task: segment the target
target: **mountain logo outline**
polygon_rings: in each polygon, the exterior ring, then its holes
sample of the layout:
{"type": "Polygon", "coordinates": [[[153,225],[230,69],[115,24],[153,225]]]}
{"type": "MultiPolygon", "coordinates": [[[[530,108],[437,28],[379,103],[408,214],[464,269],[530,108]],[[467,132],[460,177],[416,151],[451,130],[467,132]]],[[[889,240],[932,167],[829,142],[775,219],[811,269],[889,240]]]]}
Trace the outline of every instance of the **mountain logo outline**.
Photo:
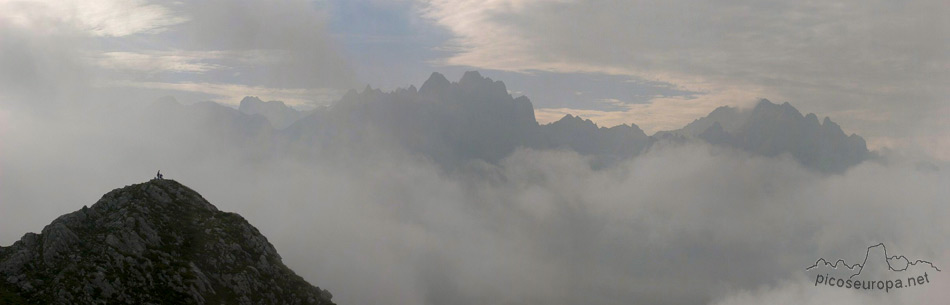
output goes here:
{"type": "Polygon", "coordinates": [[[871,249],[879,247],[883,248],[885,260],[888,270],[896,272],[900,272],[905,271],[912,266],[915,266],[919,264],[924,264],[939,272],[942,271],[930,261],[918,259],[913,261],[903,255],[888,256],[887,249],[883,242],[867,247],[866,255],[862,263],[856,263],[852,265],[848,265],[844,259],[838,259],[833,263],[823,258],[819,258],[814,264],[804,269],[807,271],[818,267],[821,265],[831,267],[838,270],[839,264],[852,271],[858,269],[857,273],[852,274],[848,279],[852,279],[856,276],[860,275],[866,265],[871,249]],[[901,270],[893,267],[890,261],[893,259],[902,259],[906,264],[901,270]]]}

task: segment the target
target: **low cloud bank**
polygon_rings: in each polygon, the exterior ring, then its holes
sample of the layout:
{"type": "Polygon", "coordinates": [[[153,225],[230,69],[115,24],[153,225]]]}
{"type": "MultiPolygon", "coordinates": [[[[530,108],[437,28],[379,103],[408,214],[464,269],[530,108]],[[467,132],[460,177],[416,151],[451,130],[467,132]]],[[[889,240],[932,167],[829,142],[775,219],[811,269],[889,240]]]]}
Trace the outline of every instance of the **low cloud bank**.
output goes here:
{"type": "MultiPolygon", "coordinates": [[[[865,162],[837,176],[804,169],[789,156],[770,158],[703,144],[658,144],[642,155],[604,168],[592,169],[590,159],[569,151],[520,149],[496,164],[473,161],[449,172],[423,157],[387,145],[362,150],[282,151],[269,149],[265,142],[241,142],[257,148],[249,152],[217,133],[195,133],[176,142],[171,139],[197,127],[178,121],[141,127],[137,115],[91,114],[82,117],[49,119],[37,116],[3,116],[8,124],[0,130],[0,216],[0,244],[8,245],[28,231],[38,231],[56,216],[90,204],[109,189],[148,179],[157,170],[195,189],[221,209],[241,213],[274,243],[288,265],[311,282],[331,290],[339,304],[385,303],[402,304],[641,304],[745,304],[804,298],[818,303],[879,301],[890,304],[947,298],[934,285],[891,292],[881,299],[873,293],[813,286],[804,269],[820,257],[841,257],[853,262],[862,258],[865,247],[882,241],[899,254],[929,259],[941,267],[950,261],[950,248],[946,242],[950,175],[945,170],[921,169],[906,161],[865,162]]],[[[948,281],[942,274],[932,280],[948,281]]]]}

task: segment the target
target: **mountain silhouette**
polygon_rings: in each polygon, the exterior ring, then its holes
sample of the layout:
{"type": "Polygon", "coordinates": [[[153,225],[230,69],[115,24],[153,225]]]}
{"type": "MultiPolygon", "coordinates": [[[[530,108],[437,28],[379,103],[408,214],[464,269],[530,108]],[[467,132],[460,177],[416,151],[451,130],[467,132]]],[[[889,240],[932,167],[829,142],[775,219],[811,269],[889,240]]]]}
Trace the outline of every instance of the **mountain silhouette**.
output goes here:
{"type": "Polygon", "coordinates": [[[160,132],[165,132],[170,136],[179,138],[183,135],[188,137],[208,135],[220,141],[243,142],[249,139],[271,137],[274,133],[274,129],[264,116],[246,114],[233,108],[209,101],[196,103],[189,105],[184,105],[171,98],[166,98],[154,102],[147,106],[140,117],[140,121],[147,127],[161,126],[160,132]]]}
{"type": "Polygon", "coordinates": [[[624,124],[608,128],[598,126],[590,120],[586,120],[576,116],[568,115],[555,122],[541,126],[540,148],[566,149],[575,151],[583,155],[597,156],[607,163],[624,159],[635,156],[643,152],[655,142],[654,138],[647,135],[637,126],[633,124],[628,125],[624,124]]]}
{"type": "Polygon", "coordinates": [[[418,91],[413,87],[387,92],[367,87],[361,92],[353,90],[344,95],[340,101],[329,108],[302,119],[282,132],[294,142],[303,141],[344,144],[355,139],[362,139],[367,141],[393,143],[422,154],[443,165],[451,165],[474,159],[497,162],[521,146],[534,147],[539,138],[539,125],[535,119],[532,103],[525,97],[515,98],[508,94],[506,87],[503,83],[482,77],[478,72],[467,72],[458,83],[449,82],[442,74],[433,73],[418,91]]]}
{"type": "Polygon", "coordinates": [[[846,136],[839,126],[827,118],[820,124],[814,114],[804,116],[788,103],[777,105],[763,99],[753,110],[743,111],[730,107],[722,107],[676,131],[662,132],[650,137],[634,124],[603,128],[584,118],[568,115],[553,123],[542,125],[537,123],[530,100],[523,96],[515,98],[508,93],[504,83],[481,76],[478,72],[470,71],[465,73],[457,83],[451,82],[440,73],[433,73],[418,91],[412,86],[387,93],[367,86],[362,92],[350,91],[334,106],[294,123],[284,131],[294,140],[307,139],[331,144],[334,139],[370,138],[398,143],[412,151],[423,154],[444,165],[474,159],[495,162],[505,157],[518,147],[571,150],[607,163],[635,156],[645,151],[657,141],[665,139],[699,139],[713,144],[733,147],[766,156],[790,154],[804,166],[824,172],[840,172],[867,159],[870,155],[862,138],[856,135],[846,136]]]}
{"type": "Polygon", "coordinates": [[[153,180],[114,190],[106,194],[95,204],[57,218],[38,234],[28,233],[11,246],[0,248],[0,300],[5,304],[155,304],[332,304],[329,292],[312,286],[284,265],[275,249],[260,232],[239,215],[220,211],[196,192],[172,180],[153,180]]]}
{"type": "Polygon", "coordinates": [[[788,153],[804,166],[826,172],[841,172],[872,157],[872,153],[868,151],[865,140],[856,134],[846,135],[839,126],[827,117],[820,123],[815,114],[802,115],[799,111],[788,103],[778,105],[762,98],[752,110],[743,111],[730,107],[719,107],[706,117],[698,119],[679,130],[656,133],[658,138],[697,138],[712,144],[733,147],[769,157],[788,153]]]}
{"type": "MultiPolygon", "coordinates": [[[[238,110],[208,101],[185,106],[173,101],[155,102],[148,111],[150,117],[175,118],[176,124],[168,128],[169,139],[177,142],[188,141],[198,146],[221,142],[263,155],[292,148],[370,150],[386,147],[398,147],[427,158],[447,168],[454,168],[474,160],[496,163],[519,148],[568,150],[590,157],[593,165],[607,165],[642,154],[659,141],[685,142],[700,141],[738,149],[769,157],[789,155],[807,168],[827,173],[839,173],[872,157],[863,138],[854,134],[846,135],[839,126],[828,118],[820,122],[815,114],[803,115],[788,103],[779,105],[763,99],[751,110],[742,110],[731,107],[720,107],[678,130],[658,132],[651,137],[633,123],[606,128],[597,126],[593,121],[570,115],[549,124],[538,124],[532,103],[526,96],[513,97],[503,82],[493,80],[473,71],[464,73],[458,82],[451,82],[441,73],[432,73],[418,90],[414,85],[387,92],[367,86],[361,91],[351,90],[332,106],[305,113],[297,111],[279,102],[264,102],[255,97],[244,97],[238,110]]],[[[151,124],[164,123],[152,119],[151,124]]]]}
{"type": "Polygon", "coordinates": [[[307,115],[307,113],[292,108],[280,101],[271,101],[265,102],[254,96],[248,96],[241,100],[238,109],[241,112],[250,115],[260,115],[266,118],[274,128],[279,129],[285,128],[299,119],[307,115]]]}

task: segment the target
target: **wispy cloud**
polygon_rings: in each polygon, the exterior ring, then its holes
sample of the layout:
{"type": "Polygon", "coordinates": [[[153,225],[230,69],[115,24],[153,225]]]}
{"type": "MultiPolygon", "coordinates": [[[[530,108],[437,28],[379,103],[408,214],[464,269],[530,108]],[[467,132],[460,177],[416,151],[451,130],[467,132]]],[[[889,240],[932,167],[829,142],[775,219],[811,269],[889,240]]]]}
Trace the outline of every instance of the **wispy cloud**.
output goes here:
{"type": "Polygon", "coordinates": [[[106,69],[139,71],[144,72],[205,72],[223,67],[220,65],[202,62],[211,59],[220,58],[220,52],[194,52],[172,51],[164,51],[162,52],[105,52],[97,54],[93,59],[98,66],[106,69]]]}
{"type": "Polygon", "coordinates": [[[222,1],[164,2],[141,0],[120,1],[116,0],[94,1],[0,0],[0,41],[7,42],[0,45],[0,102],[10,106],[48,110],[63,105],[76,104],[79,95],[149,100],[177,92],[201,93],[186,98],[208,98],[225,103],[235,103],[245,95],[258,95],[266,99],[283,100],[292,105],[303,107],[326,104],[339,95],[335,92],[355,87],[347,60],[339,53],[333,40],[326,32],[326,17],[320,5],[304,0],[280,1],[222,1]],[[110,92],[96,92],[107,87],[110,92]]]}
{"type": "Polygon", "coordinates": [[[150,73],[159,72],[182,72],[199,73],[225,69],[234,69],[246,66],[258,66],[275,64],[280,62],[282,57],[288,56],[287,51],[279,50],[253,49],[255,50],[227,50],[205,51],[169,50],[168,51],[146,50],[136,52],[122,51],[116,51],[93,53],[88,56],[89,60],[96,66],[107,69],[146,72],[150,73]]]}
{"type": "Polygon", "coordinates": [[[191,82],[180,82],[176,83],[164,82],[129,81],[110,81],[101,83],[100,86],[125,87],[166,90],[206,94],[212,96],[211,100],[224,104],[235,105],[245,96],[257,96],[266,100],[280,100],[291,106],[305,108],[322,105],[327,105],[341,96],[339,90],[324,88],[320,89],[298,88],[279,88],[223,83],[191,82]]]}
{"type": "Polygon", "coordinates": [[[86,1],[78,0],[60,1],[38,0],[13,0],[0,2],[0,10],[4,11],[3,15],[10,20],[12,24],[38,31],[75,30],[94,36],[107,36],[118,37],[144,33],[155,33],[163,31],[168,27],[187,21],[184,17],[179,16],[166,6],[139,0],[122,1],[118,0],[86,1]]]}

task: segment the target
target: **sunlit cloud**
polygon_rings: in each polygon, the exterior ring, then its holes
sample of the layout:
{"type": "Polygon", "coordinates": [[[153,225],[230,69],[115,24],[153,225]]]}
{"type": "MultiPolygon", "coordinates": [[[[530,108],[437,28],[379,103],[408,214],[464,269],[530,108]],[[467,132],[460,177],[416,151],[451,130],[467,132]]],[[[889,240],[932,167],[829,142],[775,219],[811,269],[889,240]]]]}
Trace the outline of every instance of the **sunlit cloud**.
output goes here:
{"type": "Polygon", "coordinates": [[[165,52],[104,52],[100,54],[94,59],[97,65],[105,69],[122,70],[128,70],[146,72],[191,72],[198,73],[223,68],[219,65],[203,62],[209,59],[221,58],[219,52],[195,52],[167,51],[165,52]]]}
{"type": "Polygon", "coordinates": [[[170,83],[166,82],[112,81],[101,83],[100,86],[109,87],[127,87],[147,89],[155,89],[207,94],[212,96],[211,100],[217,102],[228,105],[237,105],[244,96],[257,96],[266,100],[280,100],[291,106],[307,109],[315,106],[328,105],[343,95],[338,90],[326,88],[320,89],[292,88],[278,88],[221,83],[187,82],[170,83]]]}
{"type": "Polygon", "coordinates": [[[1,15],[10,20],[11,24],[42,32],[61,30],[67,31],[76,30],[94,36],[119,37],[143,33],[155,33],[163,31],[168,27],[185,22],[187,18],[175,14],[169,7],[140,0],[123,1],[119,0],[91,1],[72,0],[68,1],[26,0],[7,0],[0,2],[1,15]]]}

